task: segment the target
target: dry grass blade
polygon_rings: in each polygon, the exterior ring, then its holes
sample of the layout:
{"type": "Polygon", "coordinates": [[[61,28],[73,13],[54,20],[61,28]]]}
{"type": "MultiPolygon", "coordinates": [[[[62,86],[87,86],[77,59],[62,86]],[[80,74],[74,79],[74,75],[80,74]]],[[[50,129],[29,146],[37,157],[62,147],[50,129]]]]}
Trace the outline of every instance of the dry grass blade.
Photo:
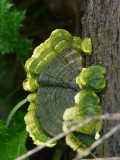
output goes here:
{"type": "MultiPolygon", "coordinates": [[[[82,127],[93,120],[98,119],[114,120],[120,120],[120,113],[116,113],[114,114],[108,114],[97,116],[95,116],[87,118],[86,119],[83,123],[78,124],[69,129],[67,132],[63,133],[63,132],[54,137],[45,143],[45,145],[39,146],[38,146],[35,148],[29,151],[23,155],[15,159],[16,160],[22,160],[30,156],[46,147],[46,144],[49,144],[61,139],[62,138],[66,136],[68,134],[72,132],[81,127],[82,127]]],[[[91,149],[92,151],[92,148],[88,148],[91,149]]],[[[113,127],[112,131],[114,129],[113,127]]],[[[119,127],[120,129],[120,124],[119,127]]],[[[100,140],[96,141],[97,142],[100,140]]]]}
{"type": "Polygon", "coordinates": [[[104,157],[106,158],[101,158],[89,159],[81,159],[84,160],[120,160],[120,157],[104,157]]]}
{"type": "Polygon", "coordinates": [[[107,139],[113,134],[120,129],[120,124],[116,126],[111,129],[108,133],[103,136],[98,140],[96,141],[88,148],[83,152],[83,155],[76,154],[78,155],[72,160],[81,160],[86,153],[87,152],[89,152],[95,148],[105,140],[107,139]]]}

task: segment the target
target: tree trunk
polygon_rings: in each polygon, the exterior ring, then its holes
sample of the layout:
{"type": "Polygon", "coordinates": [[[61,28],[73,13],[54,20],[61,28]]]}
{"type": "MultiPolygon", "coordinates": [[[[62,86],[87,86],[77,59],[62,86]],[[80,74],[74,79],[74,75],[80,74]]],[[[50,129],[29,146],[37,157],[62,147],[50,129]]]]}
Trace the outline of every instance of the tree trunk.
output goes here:
{"type": "MultiPolygon", "coordinates": [[[[87,56],[86,61],[86,66],[95,65],[100,65],[105,67],[107,71],[106,76],[107,82],[106,86],[106,90],[101,94],[101,104],[104,113],[116,113],[120,112],[120,35],[119,37],[120,31],[120,0],[86,0],[85,3],[85,13],[83,19],[82,17],[83,33],[83,37],[90,37],[92,40],[93,48],[93,52],[91,56],[87,56]]],[[[96,149],[96,156],[103,157],[120,156],[120,132],[118,132],[112,136],[102,144],[96,149]]],[[[113,127],[118,123],[114,121],[104,121],[103,131],[101,135],[103,135],[106,133],[113,127]]]]}

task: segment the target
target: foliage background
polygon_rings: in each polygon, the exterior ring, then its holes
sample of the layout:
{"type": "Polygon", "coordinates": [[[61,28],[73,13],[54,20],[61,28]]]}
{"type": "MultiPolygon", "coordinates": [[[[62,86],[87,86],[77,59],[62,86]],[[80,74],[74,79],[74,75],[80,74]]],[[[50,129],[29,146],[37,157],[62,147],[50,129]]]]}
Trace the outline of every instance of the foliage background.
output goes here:
{"type": "MultiPolygon", "coordinates": [[[[20,122],[17,124],[14,116],[10,124],[10,129],[5,129],[4,125],[10,112],[15,105],[20,101],[26,97],[28,93],[23,90],[22,86],[22,82],[25,80],[26,76],[24,68],[24,64],[27,59],[32,55],[34,48],[47,39],[53,30],[59,28],[67,29],[69,31],[74,35],[81,35],[81,29],[76,31],[76,24],[78,24],[76,17],[77,16],[76,12],[77,8],[75,9],[68,5],[68,1],[56,0],[10,0],[12,1],[6,0],[1,0],[0,4],[1,6],[0,15],[0,111],[1,127],[0,134],[2,138],[0,138],[0,142],[3,143],[3,148],[6,147],[5,143],[8,143],[6,139],[11,139],[9,138],[16,136],[13,134],[19,133],[21,128],[25,128],[22,114],[27,112],[28,103],[19,109],[23,113],[18,112],[17,114],[21,115],[18,120],[20,122]],[[4,136],[8,133],[10,133],[7,138],[4,136]],[[2,5],[6,2],[5,6],[2,5]],[[11,128],[13,127],[13,131],[11,128]]],[[[67,150],[71,150],[61,141],[57,146],[51,149],[47,148],[31,157],[30,160],[58,160],[67,159],[67,150]]],[[[34,147],[32,140],[28,137],[26,144],[28,150],[34,147]]],[[[9,142],[12,145],[7,147],[6,154],[10,151],[9,149],[15,142],[9,142]]],[[[26,139],[28,133],[21,133],[26,139]]],[[[83,13],[83,9],[79,10],[81,17],[83,13]]],[[[6,159],[3,155],[0,160],[6,159]]],[[[7,160],[14,159],[9,157],[8,156],[7,160]]],[[[82,0],[80,2],[82,7],[82,0]]]]}

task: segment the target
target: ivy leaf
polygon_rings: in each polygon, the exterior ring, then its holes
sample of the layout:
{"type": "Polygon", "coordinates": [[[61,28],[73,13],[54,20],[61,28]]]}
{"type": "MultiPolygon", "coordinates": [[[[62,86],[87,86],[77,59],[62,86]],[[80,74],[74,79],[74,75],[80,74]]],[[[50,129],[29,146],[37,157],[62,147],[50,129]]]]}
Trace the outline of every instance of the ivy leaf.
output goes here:
{"type": "MultiPolygon", "coordinates": [[[[1,120],[0,121],[0,160],[12,160],[18,157],[26,152],[26,150],[25,145],[28,133],[27,132],[25,128],[24,118],[24,114],[19,112],[17,113],[19,114],[16,114],[13,126],[10,128],[6,128],[1,120]]],[[[28,160],[27,158],[26,160],[28,160]]]]}
{"type": "Polygon", "coordinates": [[[22,38],[19,32],[20,28],[22,25],[22,21],[24,20],[25,16],[25,11],[18,11],[12,8],[13,4],[9,3],[9,1],[7,0],[0,0],[0,51],[2,54],[6,54],[12,52],[16,52],[17,54],[17,59],[24,62],[29,56],[30,58],[30,53],[32,41],[22,38]]]}

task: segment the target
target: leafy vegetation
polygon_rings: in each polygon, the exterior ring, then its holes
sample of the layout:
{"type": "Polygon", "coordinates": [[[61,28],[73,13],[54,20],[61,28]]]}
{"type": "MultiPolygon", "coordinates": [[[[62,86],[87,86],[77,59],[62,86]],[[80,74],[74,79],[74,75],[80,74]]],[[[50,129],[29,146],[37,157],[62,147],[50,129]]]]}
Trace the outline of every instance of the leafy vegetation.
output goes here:
{"type": "MultiPolygon", "coordinates": [[[[64,28],[68,26],[68,21],[62,20],[55,18],[55,16],[51,15],[47,9],[47,5],[43,1],[35,0],[36,1],[30,0],[0,0],[0,90],[1,88],[0,95],[0,144],[1,142],[0,149],[0,160],[12,160],[24,153],[28,150],[34,147],[32,140],[29,138],[27,142],[27,133],[25,128],[24,119],[24,112],[25,114],[27,109],[28,105],[24,105],[21,109],[22,113],[17,111],[13,117],[11,122],[10,120],[7,127],[6,123],[8,118],[14,106],[19,103],[22,99],[25,99],[27,94],[23,91],[22,84],[26,76],[25,75],[26,73],[24,68],[24,64],[27,59],[32,56],[33,49],[47,38],[51,31],[57,28],[64,28]]],[[[65,151],[66,147],[63,143],[59,145],[54,149],[45,149],[45,155],[44,152],[40,153],[41,160],[44,159],[48,159],[48,154],[50,159],[56,160],[61,159],[65,151]]],[[[37,158],[31,157],[31,160],[39,159],[39,154],[37,158]]],[[[71,28],[71,22],[70,25],[71,28]]]]}
{"type": "MultiPolygon", "coordinates": [[[[6,54],[15,53],[16,53],[17,60],[21,62],[22,64],[30,55],[30,53],[32,42],[31,40],[25,39],[21,36],[20,31],[21,26],[23,21],[25,17],[25,11],[17,11],[13,6],[8,0],[1,0],[0,3],[0,52],[1,56],[6,54]]],[[[24,114],[19,112],[19,113],[15,115],[15,117],[13,125],[9,128],[5,126],[2,120],[0,120],[0,144],[1,142],[0,149],[0,160],[12,160],[18,157],[22,154],[26,152],[26,141],[28,133],[27,134],[26,127],[24,121],[24,114]]],[[[1,102],[1,106],[6,101],[13,96],[20,87],[19,85],[12,93],[1,102]]],[[[1,64],[1,73],[2,73],[0,77],[2,80],[2,74],[4,78],[5,71],[3,70],[2,69],[9,64],[3,60],[1,64]]],[[[8,78],[7,81],[10,77],[7,71],[6,73],[8,74],[8,78]]],[[[3,81],[4,85],[5,81],[3,81]]]]}
{"type": "Polygon", "coordinates": [[[1,120],[0,123],[0,144],[1,142],[0,149],[0,160],[12,160],[16,158],[22,154],[23,154],[26,152],[26,148],[25,145],[28,133],[27,133],[24,121],[24,114],[19,112],[18,112],[15,117],[14,123],[12,127],[8,128],[7,129],[1,120]]]}
{"type": "Polygon", "coordinates": [[[30,52],[32,41],[22,38],[19,32],[19,30],[22,25],[22,21],[24,20],[25,16],[25,11],[18,11],[14,9],[12,9],[13,6],[14,5],[8,2],[10,1],[6,0],[1,0],[0,3],[0,50],[2,54],[6,54],[12,52],[16,52],[17,56],[17,59],[21,61],[25,61],[30,55],[30,52]]]}

